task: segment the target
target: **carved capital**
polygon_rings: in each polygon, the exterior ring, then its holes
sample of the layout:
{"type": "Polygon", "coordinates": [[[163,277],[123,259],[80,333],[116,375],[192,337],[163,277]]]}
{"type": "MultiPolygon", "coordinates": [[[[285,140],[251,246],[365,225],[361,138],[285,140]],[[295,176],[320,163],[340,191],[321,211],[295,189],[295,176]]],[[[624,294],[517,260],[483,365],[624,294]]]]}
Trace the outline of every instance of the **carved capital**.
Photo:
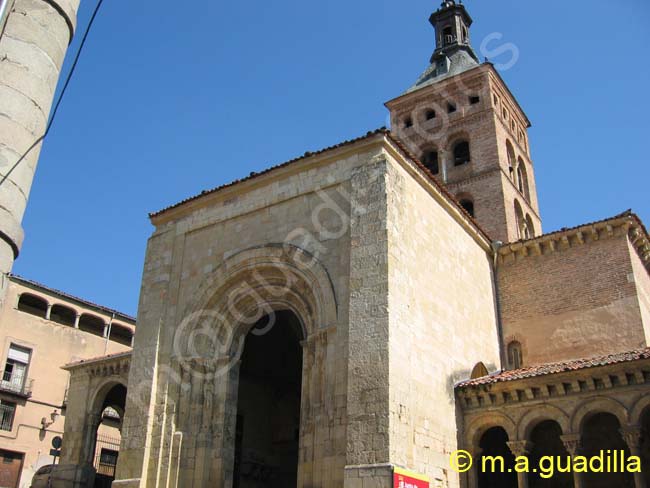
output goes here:
{"type": "Polygon", "coordinates": [[[572,456],[577,455],[582,447],[581,440],[581,434],[567,434],[560,437],[568,453],[572,456]]]}
{"type": "Polygon", "coordinates": [[[634,425],[626,426],[618,430],[631,451],[640,450],[641,444],[642,430],[640,426],[634,425]]]}
{"type": "Polygon", "coordinates": [[[507,444],[512,453],[517,457],[523,456],[527,456],[531,452],[533,447],[533,443],[529,441],[511,441],[506,443],[507,444]]]}

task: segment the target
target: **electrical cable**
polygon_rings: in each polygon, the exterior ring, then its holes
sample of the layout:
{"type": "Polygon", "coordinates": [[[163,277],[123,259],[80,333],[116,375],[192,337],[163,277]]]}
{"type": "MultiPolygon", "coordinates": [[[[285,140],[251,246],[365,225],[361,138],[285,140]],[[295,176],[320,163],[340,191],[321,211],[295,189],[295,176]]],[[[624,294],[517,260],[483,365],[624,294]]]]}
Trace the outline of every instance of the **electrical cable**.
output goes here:
{"type": "Polygon", "coordinates": [[[43,135],[36,140],[23,154],[4,176],[0,181],[0,186],[4,183],[16,168],[22,163],[32,150],[46,138],[50,131],[62,101],[69,85],[78,63],[87,39],[95,20],[104,0],[99,0],[86,28],[85,32],[65,82],[51,115],[43,135]]]}

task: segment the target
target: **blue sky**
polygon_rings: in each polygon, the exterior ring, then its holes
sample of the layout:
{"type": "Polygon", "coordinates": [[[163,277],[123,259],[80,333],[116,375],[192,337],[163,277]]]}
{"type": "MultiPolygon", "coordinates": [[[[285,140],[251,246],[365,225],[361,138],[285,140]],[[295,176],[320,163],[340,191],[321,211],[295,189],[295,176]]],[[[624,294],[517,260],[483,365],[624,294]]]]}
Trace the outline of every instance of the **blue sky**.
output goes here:
{"type": "MultiPolygon", "coordinates": [[[[357,136],[388,123],[383,103],[405,91],[426,67],[434,45],[433,30],[426,19],[440,5],[438,0],[393,1],[375,0],[192,2],[188,5],[171,0],[105,1],[51,134],[44,146],[24,222],[26,241],[13,271],[26,277],[120,310],[136,314],[146,241],[153,229],[146,215],[196,193],[305,153],[357,136]]],[[[647,184],[650,171],[646,145],[650,136],[650,3],[645,0],[536,1],[507,0],[465,1],[475,22],[471,34],[476,50],[490,33],[503,34],[488,46],[492,50],[511,42],[520,53],[516,65],[501,73],[533,123],[530,139],[545,232],[611,216],[631,207],[650,225],[647,184]]],[[[95,1],[83,0],[78,23],[84,28],[95,1]]],[[[511,53],[491,58],[495,63],[510,61],[511,53]]]]}

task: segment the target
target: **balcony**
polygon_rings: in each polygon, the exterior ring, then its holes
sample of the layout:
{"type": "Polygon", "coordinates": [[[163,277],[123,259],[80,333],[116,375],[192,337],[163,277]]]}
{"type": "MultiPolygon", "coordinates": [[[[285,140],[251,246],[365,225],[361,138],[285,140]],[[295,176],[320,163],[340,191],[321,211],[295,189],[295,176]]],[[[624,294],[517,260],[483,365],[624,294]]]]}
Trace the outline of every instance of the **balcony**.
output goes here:
{"type": "Polygon", "coordinates": [[[4,372],[2,379],[0,382],[0,392],[6,393],[23,398],[30,398],[32,395],[33,380],[24,378],[8,372],[4,372]]]}

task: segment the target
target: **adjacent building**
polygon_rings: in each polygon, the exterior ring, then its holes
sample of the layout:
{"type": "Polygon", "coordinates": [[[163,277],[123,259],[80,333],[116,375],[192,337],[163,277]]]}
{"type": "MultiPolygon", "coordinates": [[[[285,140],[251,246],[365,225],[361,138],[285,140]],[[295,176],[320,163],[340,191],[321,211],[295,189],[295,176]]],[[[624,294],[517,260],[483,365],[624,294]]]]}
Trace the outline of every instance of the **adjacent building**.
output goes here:
{"type": "MultiPolygon", "coordinates": [[[[69,374],[62,366],[81,360],[130,351],[135,329],[135,319],[124,314],[16,276],[10,276],[4,305],[0,311],[0,360],[3,366],[0,384],[0,486],[14,488],[30,486],[33,475],[40,467],[54,463],[51,453],[53,437],[62,436],[67,407],[69,374]]],[[[119,411],[101,411],[103,428],[99,433],[97,453],[93,452],[93,464],[100,473],[114,470],[119,443],[119,411]],[[115,457],[111,469],[106,462],[110,453],[115,457]]]]}

